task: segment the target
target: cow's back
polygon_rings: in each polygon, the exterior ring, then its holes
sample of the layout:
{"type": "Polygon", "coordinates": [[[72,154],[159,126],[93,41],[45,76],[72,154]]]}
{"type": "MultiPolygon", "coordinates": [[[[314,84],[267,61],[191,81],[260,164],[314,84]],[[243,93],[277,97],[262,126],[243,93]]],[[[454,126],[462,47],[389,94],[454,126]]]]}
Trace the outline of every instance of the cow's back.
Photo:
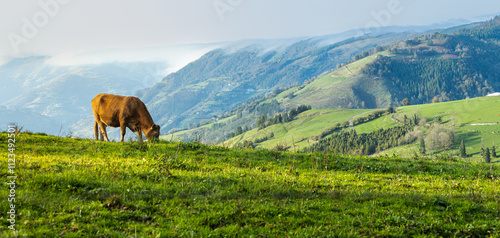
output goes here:
{"type": "Polygon", "coordinates": [[[124,96],[107,94],[101,93],[96,96],[91,102],[92,110],[100,115],[120,110],[124,105],[125,98],[124,96]]]}
{"type": "Polygon", "coordinates": [[[103,121],[110,126],[118,126],[119,121],[125,117],[128,119],[137,120],[145,120],[152,121],[151,117],[148,112],[145,105],[141,100],[136,97],[129,97],[117,95],[108,94],[100,93],[93,99],[91,104],[93,112],[103,121]]]}

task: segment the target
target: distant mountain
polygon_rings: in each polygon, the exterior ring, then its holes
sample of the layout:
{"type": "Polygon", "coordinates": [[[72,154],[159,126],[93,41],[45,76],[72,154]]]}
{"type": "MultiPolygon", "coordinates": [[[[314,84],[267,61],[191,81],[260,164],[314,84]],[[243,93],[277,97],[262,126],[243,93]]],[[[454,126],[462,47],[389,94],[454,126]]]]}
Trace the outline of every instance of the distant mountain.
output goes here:
{"type": "MultiPolygon", "coordinates": [[[[50,57],[30,57],[11,60],[0,67],[0,78],[3,82],[0,90],[1,104],[6,114],[2,114],[3,119],[11,122],[15,122],[29,130],[44,132],[57,135],[62,128],[68,131],[79,131],[83,128],[72,128],[71,125],[81,119],[92,115],[90,104],[91,99],[99,93],[103,92],[127,95],[134,95],[136,91],[152,85],[161,78],[166,67],[165,63],[146,63],[142,62],[132,63],[111,63],[88,65],[68,66],[54,65],[47,63],[50,57]],[[35,118],[41,118],[37,126],[35,118]]],[[[87,137],[91,135],[92,129],[88,127],[77,136],[87,137]]]]}
{"type": "Polygon", "coordinates": [[[300,85],[309,80],[350,60],[353,56],[373,48],[379,45],[385,45],[398,41],[413,38],[422,34],[418,32],[388,33],[347,38],[349,34],[335,35],[307,38],[276,40],[251,40],[234,43],[222,48],[211,51],[178,71],[167,76],[159,83],[153,87],[141,91],[137,94],[148,106],[153,117],[157,119],[164,132],[177,128],[186,128],[190,126],[195,126],[201,121],[213,118],[230,110],[252,98],[259,97],[285,86],[300,85]]]}
{"type": "Polygon", "coordinates": [[[23,131],[27,130],[33,132],[43,132],[50,133],[56,135],[64,136],[68,135],[69,131],[61,126],[57,121],[52,120],[48,117],[38,114],[28,109],[8,109],[4,106],[0,106],[0,115],[2,115],[0,118],[0,125],[2,126],[3,130],[7,130],[7,125],[14,124],[20,127],[23,131]]]}

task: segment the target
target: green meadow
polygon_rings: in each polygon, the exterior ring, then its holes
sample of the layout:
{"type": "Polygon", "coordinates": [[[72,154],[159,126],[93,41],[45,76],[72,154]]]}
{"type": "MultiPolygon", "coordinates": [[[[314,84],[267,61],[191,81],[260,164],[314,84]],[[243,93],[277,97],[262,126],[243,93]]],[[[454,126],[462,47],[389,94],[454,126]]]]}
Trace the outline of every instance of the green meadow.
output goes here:
{"type": "MultiPolygon", "coordinates": [[[[450,149],[428,152],[432,155],[458,156],[460,144],[463,139],[467,152],[472,158],[478,162],[482,160],[480,153],[482,143],[485,148],[490,148],[494,145],[500,146],[500,97],[482,97],[464,100],[398,107],[395,113],[382,116],[367,122],[356,124],[354,128],[358,134],[372,132],[379,129],[387,129],[400,125],[405,115],[409,118],[416,114],[421,118],[425,118],[427,127],[433,124],[439,116],[441,126],[445,128],[454,128],[456,136],[450,149]]],[[[230,147],[238,147],[245,146],[246,142],[253,141],[268,137],[268,139],[253,145],[257,148],[268,149],[274,149],[278,146],[286,148],[290,151],[297,151],[316,143],[315,137],[336,124],[348,121],[351,117],[366,116],[372,111],[385,109],[313,109],[300,114],[290,122],[275,124],[262,129],[253,129],[230,139],[218,145],[230,147]]],[[[377,154],[404,157],[411,157],[419,153],[419,144],[415,142],[411,144],[389,149],[377,154]]],[[[428,131],[424,130],[424,137],[428,131]]]]}
{"type": "MultiPolygon", "coordinates": [[[[21,132],[16,135],[16,202],[16,228],[20,237],[188,237],[288,237],[499,237],[500,200],[498,164],[462,160],[443,156],[406,158],[382,156],[378,157],[365,157],[329,154],[310,154],[247,149],[234,149],[190,143],[160,141],[155,143],[124,142],[103,142],[85,139],[66,138],[21,132]]],[[[0,174],[3,182],[7,182],[8,170],[7,133],[1,133],[0,174]]],[[[8,228],[7,215],[9,203],[5,201],[0,204],[1,224],[0,237],[13,237],[14,233],[8,228]]],[[[0,191],[0,196],[5,200],[9,192],[5,184],[0,191]]]]}

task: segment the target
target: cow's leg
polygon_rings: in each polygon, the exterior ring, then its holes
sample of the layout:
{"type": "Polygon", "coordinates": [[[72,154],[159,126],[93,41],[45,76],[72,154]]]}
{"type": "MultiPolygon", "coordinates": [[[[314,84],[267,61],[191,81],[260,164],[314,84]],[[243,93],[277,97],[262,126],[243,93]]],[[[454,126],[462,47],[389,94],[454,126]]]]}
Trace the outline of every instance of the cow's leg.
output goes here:
{"type": "Polygon", "coordinates": [[[107,125],[101,122],[100,124],[99,122],[99,125],[101,129],[101,133],[104,138],[108,143],[109,141],[106,130],[107,125]]]}
{"type": "Polygon", "coordinates": [[[120,127],[121,131],[121,140],[119,141],[124,142],[124,137],[126,133],[126,128],[127,128],[125,123],[121,123],[120,127]]]}
{"type": "MultiPolygon", "coordinates": [[[[99,140],[99,133],[100,135],[99,128],[98,123],[99,122],[95,121],[94,128],[95,136],[96,140],[99,140]]],[[[101,141],[102,139],[102,133],[101,135],[101,141]]]]}
{"type": "Polygon", "coordinates": [[[138,137],[140,142],[143,142],[142,134],[140,130],[138,130],[137,133],[138,137]]]}

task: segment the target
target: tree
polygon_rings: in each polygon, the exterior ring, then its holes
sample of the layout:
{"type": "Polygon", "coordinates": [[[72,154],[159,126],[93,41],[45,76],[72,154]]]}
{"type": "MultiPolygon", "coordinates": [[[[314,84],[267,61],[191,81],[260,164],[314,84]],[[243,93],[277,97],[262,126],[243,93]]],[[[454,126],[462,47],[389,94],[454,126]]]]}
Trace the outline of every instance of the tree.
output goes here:
{"type": "Polygon", "coordinates": [[[239,135],[243,133],[243,130],[241,126],[238,126],[236,129],[235,135],[239,135]]]}
{"type": "Polygon", "coordinates": [[[491,156],[492,158],[496,158],[497,157],[495,149],[495,145],[493,144],[491,152],[491,156]]]}
{"type": "Polygon", "coordinates": [[[461,157],[464,158],[467,156],[466,151],[465,144],[464,146],[464,142],[462,139],[461,143],[460,152],[461,157]]]}
{"type": "Polygon", "coordinates": [[[267,118],[268,117],[264,114],[260,116],[257,121],[257,125],[258,129],[262,129],[266,127],[265,122],[266,124],[267,118]]]}
{"type": "Polygon", "coordinates": [[[387,110],[388,111],[386,112],[390,114],[395,113],[395,108],[391,106],[389,106],[387,110]]]}
{"type": "Polygon", "coordinates": [[[410,105],[410,102],[408,98],[406,98],[402,100],[403,107],[404,106],[410,105]]]}
{"type": "Polygon", "coordinates": [[[436,96],[432,99],[432,103],[439,103],[440,101],[438,97],[436,96]]]}
{"type": "Polygon", "coordinates": [[[425,155],[426,151],[424,138],[422,136],[420,139],[420,150],[421,156],[425,155]]]}
{"type": "Polygon", "coordinates": [[[440,124],[442,123],[442,116],[438,115],[437,117],[436,115],[433,121],[440,124]]]}
{"type": "Polygon", "coordinates": [[[484,147],[484,141],[482,137],[481,139],[481,156],[485,157],[484,156],[485,152],[484,147]]]}
{"type": "Polygon", "coordinates": [[[490,163],[491,161],[490,152],[489,148],[486,148],[486,149],[485,153],[483,157],[484,157],[486,163],[490,163]]]}

